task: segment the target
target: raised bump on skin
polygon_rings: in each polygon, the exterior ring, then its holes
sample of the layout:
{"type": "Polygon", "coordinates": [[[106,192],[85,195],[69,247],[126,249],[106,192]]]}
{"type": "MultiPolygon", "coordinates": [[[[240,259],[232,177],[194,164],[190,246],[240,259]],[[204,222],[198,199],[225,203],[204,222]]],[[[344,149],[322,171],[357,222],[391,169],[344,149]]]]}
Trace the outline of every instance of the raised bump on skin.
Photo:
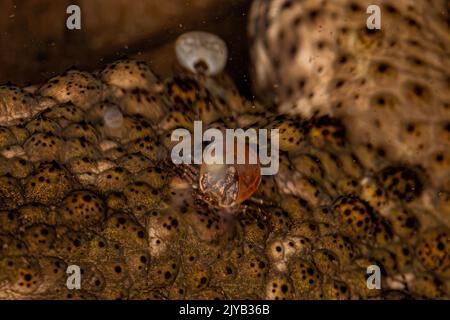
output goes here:
{"type": "Polygon", "coordinates": [[[105,125],[110,128],[118,128],[122,126],[123,122],[123,116],[120,110],[116,107],[109,107],[105,112],[103,117],[104,119],[105,125]]]}

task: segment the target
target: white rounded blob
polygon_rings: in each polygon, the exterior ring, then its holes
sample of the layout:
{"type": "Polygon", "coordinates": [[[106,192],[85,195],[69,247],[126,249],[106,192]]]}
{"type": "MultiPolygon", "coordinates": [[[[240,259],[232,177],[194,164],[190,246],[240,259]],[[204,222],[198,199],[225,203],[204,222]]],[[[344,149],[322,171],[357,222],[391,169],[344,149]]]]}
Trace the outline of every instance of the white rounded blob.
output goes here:
{"type": "Polygon", "coordinates": [[[107,127],[115,129],[121,127],[123,123],[123,116],[120,110],[116,107],[109,107],[105,112],[103,118],[104,118],[104,122],[107,127]]]}
{"type": "Polygon", "coordinates": [[[188,70],[194,73],[202,73],[208,75],[216,75],[220,73],[224,70],[228,56],[228,51],[225,42],[217,36],[208,32],[193,31],[181,35],[177,40],[175,46],[175,52],[179,63],[188,70]]]}

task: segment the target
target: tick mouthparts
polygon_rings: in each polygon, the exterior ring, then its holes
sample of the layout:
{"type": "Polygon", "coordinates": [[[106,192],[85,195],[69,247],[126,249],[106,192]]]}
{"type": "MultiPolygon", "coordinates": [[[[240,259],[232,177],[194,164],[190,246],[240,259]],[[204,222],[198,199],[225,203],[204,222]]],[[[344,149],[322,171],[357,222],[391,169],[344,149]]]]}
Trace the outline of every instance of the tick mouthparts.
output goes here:
{"type": "Polygon", "coordinates": [[[238,192],[238,180],[237,171],[233,165],[209,165],[207,169],[200,172],[200,188],[203,193],[214,202],[215,202],[222,207],[230,207],[235,203],[238,192]]]}
{"type": "MultiPolygon", "coordinates": [[[[200,176],[199,183],[200,189],[207,199],[221,207],[230,207],[243,202],[256,192],[261,180],[261,171],[259,162],[255,164],[212,164],[202,163],[200,170],[200,176]]],[[[249,153],[255,152],[246,144],[246,158],[249,159],[249,153]]]]}

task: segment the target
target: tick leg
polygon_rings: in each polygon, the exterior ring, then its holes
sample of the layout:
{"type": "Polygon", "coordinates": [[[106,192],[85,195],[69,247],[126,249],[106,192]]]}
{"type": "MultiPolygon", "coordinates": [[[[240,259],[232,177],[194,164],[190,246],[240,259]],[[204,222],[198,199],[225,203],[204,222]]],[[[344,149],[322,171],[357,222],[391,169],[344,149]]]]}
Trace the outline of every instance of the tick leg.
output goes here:
{"type": "Polygon", "coordinates": [[[264,200],[260,198],[254,197],[250,197],[247,201],[260,205],[267,206],[275,206],[275,203],[274,203],[270,201],[264,200]]]}
{"type": "Polygon", "coordinates": [[[175,172],[181,177],[185,179],[191,184],[194,189],[198,189],[198,182],[199,170],[195,166],[182,164],[180,165],[174,165],[173,167],[175,172]]]}
{"type": "Polygon", "coordinates": [[[241,213],[243,218],[246,219],[252,219],[260,221],[266,221],[269,213],[258,206],[243,204],[241,204],[239,208],[240,213],[241,213]]]}

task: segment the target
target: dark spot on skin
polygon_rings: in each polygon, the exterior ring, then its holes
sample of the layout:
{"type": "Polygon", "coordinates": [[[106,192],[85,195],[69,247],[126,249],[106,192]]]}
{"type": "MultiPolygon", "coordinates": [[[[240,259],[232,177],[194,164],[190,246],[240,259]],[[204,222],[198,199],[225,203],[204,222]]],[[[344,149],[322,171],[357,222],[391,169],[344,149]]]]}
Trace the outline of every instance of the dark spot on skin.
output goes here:
{"type": "Polygon", "coordinates": [[[414,93],[418,96],[421,97],[423,95],[424,91],[424,89],[419,85],[415,85],[413,91],[414,89],[414,93]]]}
{"type": "Polygon", "coordinates": [[[353,3],[353,1],[349,6],[350,10],[354,12],[360,11],[361,9],[361,8],[357,3],[353,3]]]}

